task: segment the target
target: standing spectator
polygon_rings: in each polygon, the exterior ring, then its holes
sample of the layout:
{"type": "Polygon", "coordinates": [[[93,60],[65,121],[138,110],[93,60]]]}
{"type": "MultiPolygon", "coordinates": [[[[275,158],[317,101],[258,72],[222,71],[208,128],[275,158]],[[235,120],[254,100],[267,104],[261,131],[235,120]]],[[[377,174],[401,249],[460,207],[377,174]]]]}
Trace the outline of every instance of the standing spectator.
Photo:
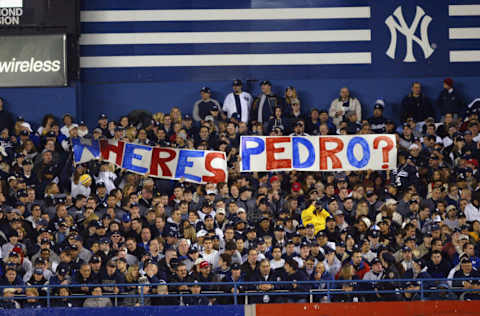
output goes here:
{"type": "Polygon", "coordinates": [[[418,123],[423,122],[426,118],[430,117],[434,117],[434,113],[432,105],[430,101],[422,92],[422,85],[418,82],[414,82],[412,85],[410,94],[402,100],[402,107],[403,111],[402,118],[402,122],[405,122],[408,117],[412,117],[414,121],[418,123]]]}
{"type": "Polygon", "coordinates": [[[356,247],[352,255],[352,265],[354,269],[355,273],[358,278],[359,279],[363,279],[364,275],[368,272],[370,271],[370,267],[366,261],[362,258],[361,247],[356,247]]]}
{"type": "Polygon", "coordinates": [[[74,124],[72,115],[69,113],[68,113],[63,116],[63,121],[64,125],[60,130],[60,132],[68,138],[69,136],[70,138],[70,130],[73,128],[78,127],[78,124],[75,123],[74,124]]]}
{"type": "Polygon", "coordinates": [[[4,99],[0,97],[0,130],[8,129],[11,132],[13,132],[14,122],[12,115],[12,114],[5,109],[5,101],[4,99]]]}
{"type": "Polygon", "coordinates": [[[302,211],[301,216],[303,225],[313,224],[315,229],[315,235],[320,231],[325,229],[326,224],[326,220],[331,214],[325,210],[321,205],[321,203],[317,202],[312,202],[309,207],[302,211]]]}
{"type": "Polygon", "coordinates": [[[237,79],[233,81],[233,92],[229,93],[226,97],[223,106],[223,111],[226,112],[228,118],[231,118],[234,113],[237,113],[240,117],[240,121],[248,123],[250,118],[250,109],[253,99],[251,95],[247,92],[242,91],[242,81],[237,79]]]}
{"type": "Polygon", "coordinates": [[[211,93],[212,95],[211,89],[207,87],[203,87],[200,91],[201,99],[195,102],[193,109],[192,116],[195,121],[198,122],[204,121],[206,116],[210,115],[210,110],[216,105],[219,109],[221,104],[216,100],[211,98],[211,93]]]}
{"type": "Polygon", "coordinates": [[[329,111],[329,115],[332,119],[334,124],[339,128],[341,123],[344,119],[345,114],[351,111],[356,113],[357,120],[360,121],[362,120],[362,110],[361,105],[358,99],[350,95],[349,88],[343,87],[340,91],[340,96],[332,101],[329,111]]]}
{"type": "Polygon", "coordinates": [[[448,113],[454,113],[457,119],[458,115],[464,112],[464,104],[462,96],[458,92],[454,87],[454,82],[452,78],[446,78],[443,82],[443,89],[440,94],[438,98],[437,103],[438,110],[440,114],[440,120],[448,113]]]}
{"type": "Polygon", "coordinates": [[[251,121],[262,123],[268,122],[274,115],[275,107],[280,106],[285,113],[284,102],[282,98],[274,94],[272,90],[272,86],[271,81],[265,80],[260,83],[262,94],[253,100],[251,115],[251,121]]]}
{"type": "MultiPolygon", "coordinates": [[[[363,280],[368,280],[372,282],[366,283],[361,283],[360,286],[363,290],[378,291],[378,287],[379,283],[374,281],[382,280],[384,277],[384,272],[383,267],[381,262],[379,258],[374,258],[371,263],[372,269],[363,276],[363,280]]],[[[375,301],[378,299],[377,294],[366,294],[365,297],[367,301],[375,301]]]]}
{"type": "Polygon", "coordinates": [[[386,129],[386,124],[387,120],[383,115],[383,113],[385,105],[384,100],[380,99],[377,99],[375,105],[374,104],[373,116],[368,119],[372,132],[377,133],[385,133],[386,129]]]}
{"type": "MultiPolygon", "coordinates": [[[[308,279],[304,272],[298,269],[298,262],[294,259],[290,258],[286,260],[284,267],[285,273],[285,281],[292,282],[284,286],[285,290],[292,292],[309,292],[310,284],[301,283],[297,283],[297,281],[307,281],[308,279]]],[[[298,295],[291,295],[286,297],[286,301],[290,303],[305,303],[307,300],[305,295],[300,294],[298,295]]]]}
{"type": "Polygon", "coordinates": [[[287,87],[285,90],[285,105],[288,106],[292,104],[292,100],[297,99],[298,99],[297,91],[296,91],[295,87],[291,86],[287,86],[287,87]]]}

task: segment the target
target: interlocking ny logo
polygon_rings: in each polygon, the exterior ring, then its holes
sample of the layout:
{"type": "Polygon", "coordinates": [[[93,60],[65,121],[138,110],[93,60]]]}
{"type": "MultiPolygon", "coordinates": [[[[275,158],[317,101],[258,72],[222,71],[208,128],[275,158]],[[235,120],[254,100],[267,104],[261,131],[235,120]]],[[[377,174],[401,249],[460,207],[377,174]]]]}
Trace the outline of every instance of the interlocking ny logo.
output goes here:
{"type": "Polygon", "coordinates": [[[397,31],[404,35],[406,39],[406,53],[403,62],[416,62],[413,52],[413,40],[421,47],[426,60],[430,57],[434,51],[430,44],[428,37],[428,29],[429,25],[432,20],[430,16],[426,15],[424,10],[419,6],[416,7],[416,14],[411,26],[409,28],[404,19],[401,6],[400,6],[395,9],[394,13],[387,18],[385,22],[389,29],[391,34],[391,39],[389,47],[385,53],[392,59],[395,59],[395,55],[397,43],[397,31]],[[415,33],[421,20],[420,31],[421,38],[418,38],[415,33]],[[394,16],[397,18],[398,22],[395,20],[394,16]]]}

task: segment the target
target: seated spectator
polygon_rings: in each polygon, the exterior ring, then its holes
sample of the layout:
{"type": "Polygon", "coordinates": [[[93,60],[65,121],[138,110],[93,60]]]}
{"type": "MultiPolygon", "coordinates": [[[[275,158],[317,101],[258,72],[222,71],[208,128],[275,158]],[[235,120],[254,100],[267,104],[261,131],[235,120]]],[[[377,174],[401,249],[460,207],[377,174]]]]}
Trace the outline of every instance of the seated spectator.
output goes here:
{"type": "Polygon", "coordinates": [[[128,292],[131,295],[136,294],[140,295],[136,297],[131,297],[125,298],[122,305],[127,306],[140,306],[145,305],[147,306],[152,305],[151,302],[151,297],[147,296],[148,297],[141,297],[144,295],[152,295],[151,289],[152,290],[151,286],[149,286],[149,282],[147,277],[144,276],[139,278],[138,282],[140,285],[132,290],[128,292]]]}
{"type": "Polygon", "coordinates": [[[68,298],[68,296],[71,296],[71,292],[70,294],[69,288],[64,288],[60,287],[54,292],[55,296],[60,296],[60,298],[55,298],[57,299],[52,300],[52,306],[55,307],[60,307],[69,308],[74,306],[74,305],[71,298],[68,298]]]}
{"type": "Polygon", "coordinates": [[[111,307],[113,306],[111,301],[110,298],[104,297],[102,297],[102,288],[98,286],[92,289],[91,293],[92,297],[87,298],[83,304],[83,307],[111,307]]]}
{"type": "Polygon", "coordinates": [[[190,286],[190,292],[192,296],[185,297],[184,300],[184,304],[185,306],[204,305],[212,305],[212,302],[205,296],[199,296],[200,293],[201,295],[202,289],[202,285],[198,284],[200,282],[199,280],[195,280],[193,285],[190,286]]]}
{"type": "MultiPolygon", "coordinates": [[[[467,258],[463,258],[460,262],[460,270],[455,273],[453,277],[454,279],[453,283],[453,287],[460,288],[467,290],[476,289],[480,289],[480,281],[477,279],[480,278],[480,274],[477,270],[473,269],[472,262],[467,258]],[[459,278],[461,280],[455,280],[459,278]]],[[[465,298],[470,300],[473,299],[479,299],[479,295],[477,292],[473,292],[467,294],[465,298]]]]}
{"type": "Polygon", "coordinates": [[[25,290],[25,294],[27,298],[23,304],[22,308],[26,308],[35,309],[42,308],[44,307],[39,298],[39,292],[37,288],[28,288],[25,290]]]}
{"type": "Polygon", "coordinates": [[[347,261],[343,263],[341,270],[337,274],[336,279],[340,281],[347,281],[349,280],[353,282],[340,282],[336,284],[337,289],[341,289],[346,293],[344,294],[335,295],[332,297],[332,301],[337,302],[349,302],[358,301],[358,294],[350,294],[349,292],[355,291],[358,287],[358,283],[353,281],[358,279],[358,277],[353,266],[351,262],[347,261]]]}
{"type": "Polygon", "coordinates": [[[156,289],[156,296],[151,298],[151,305],[177,305],[178,301],[176,297],[174,297],[168,296],[169,292],[168,291],[168,287],[163,280],[160,280],[160,283],[164,283],[159,285],[158,285],[156,289]]]}
{"type": "Polygon", "coordinates": [[[17,292],[17,289],[13,288],[4,288],[3,291],[3,296],[1,301],[0,302],[0,308],[5,309],[17,309],[21,308],[21,307],[20,303],[16,300],[14,298],[17,292]]]}

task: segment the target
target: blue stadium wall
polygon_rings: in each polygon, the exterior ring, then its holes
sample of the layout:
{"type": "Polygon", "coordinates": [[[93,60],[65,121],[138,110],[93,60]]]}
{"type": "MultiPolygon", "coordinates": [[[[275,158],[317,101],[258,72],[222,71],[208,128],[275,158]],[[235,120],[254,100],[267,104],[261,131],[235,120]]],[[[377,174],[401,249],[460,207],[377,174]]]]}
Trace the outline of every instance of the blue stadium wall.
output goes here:
{"type": "Polygon", "coordinates": [[[271,79],[275,93],[282,94],[287,84],[297,87],[304,108],[327,108],[342,86],[349,86],[353,94],[359,98],[368,116],[376,98],[383,97],[387,103],[386,115],[395,119],[401,111],[399,104],[414,80],[420,81],[429,97],[436,99],[442,88],[442,82],[445,77],[452,77],[468,102],[480,94],[480,0],[435,1],[431,0],[245,0],[232,1],[200,0],[195,1],[104,0],[100,1],[84,1],[82,7],[81,80],[65,88],[18,88],[0,89],[0,95],[7,99],[9,110],[38,122],[45,113],[51,112],[59,115],[67,112],[94,125],[99,113],[108,113],[113,119],[133,109],[145,109],[153,112],[167,111],[174,105],[189,113],[201,86],[209,86],[214,92],[214,97],[222,101],[226,93],[230,91],[232,78],[244,79],[247,89],[256,95],[259,91],[258,83],[265,79],[271,79]],[[408,54],[406,30],[390,31],[386,21],[391,20],[389,27],[400,26],[402,21],[392,15],[399,6],[405,20],[405,27],[413,26],[416,14],[418,25],[412,27],[415,31],[410,60],[404,60],[408,54]],[[275,33],[258,35],[260,42],[248,43],[251,32],[283,32],[285,40],[272,42],[275,33]],[[173,32],[181,32],[187,35],[173,43],[161,42],[173,32]],[[150,20],[137,16],[133,10],[150,10],[154,18],[150,20]],[[235,32],[234,40],[217,37],[214,32],[235,32]],[[308,19],[302,17],[299,8],[308,8],[308,19]],[[254,66],[237,65],[249,60],[256,61],[254,66]],[[199,41],[194,32],[208,32],[199,41]],[[288,9],[277,11],[279,16],[269,16],[274,9],[288,9]],[[294,65],[277,65],[291,59],[294,65]],[[157,32],[159,37],[148,37],[149,32],[157,32]],[[120,15],[112,19],[110,14],[113,10],[120,15]],[[333,14],[325,18],[326,7],[333,14]],[[217,18],[205,18],[205,13],[211,14],[217,18]],[[102,41],[98,36],[106,36],[108,43],[102,41]],[[396,49],[387,54],[390,44],[396,49]],[[252,9],[248,13],[237,9],[252,9]],[[175,21],[176,9],[180,18],[175,21]],[[391,40],[395,32],[397,41],[391,40]]]}

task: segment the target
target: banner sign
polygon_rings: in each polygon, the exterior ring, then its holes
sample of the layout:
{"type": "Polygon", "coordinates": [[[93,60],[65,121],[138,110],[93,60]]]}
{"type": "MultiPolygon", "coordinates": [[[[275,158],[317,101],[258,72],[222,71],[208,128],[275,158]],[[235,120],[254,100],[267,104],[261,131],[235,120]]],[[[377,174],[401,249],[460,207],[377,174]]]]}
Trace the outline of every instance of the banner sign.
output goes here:
{"type": "Polygon", "coordinates": [[[305,171],[341,171],[380,170],[392,169],[396,168],[396,160],[397,154],[396,139],[394,135],[376,135],[329,136],[242,136],[240,144],[241,172],[284,171],[288,170],[305,171]]]}
{"type": "Polygon", "coordinates": [[[66,36],[62,34],[58,35],[0,36],[1,49],[0,52],[0,87],[29,87],[38,86],[42,87],[51,86],[63,86],[67,85],[66,64],[66,36]]]}
{"type": "Polygon", "coordinates": [[[227,182],[228,172],[226,157],[224,152],[168,148],[154,147],[120,141],[116,142],[104,140],[98,141],[87,139],[81,139],[73,141],[74,159],[75,164],[82,163],[96,159],[112,163],[119,167],[131,172],[152,177],[176,180],[184,179],[185,181],[197,183],[210,183],[227,182]]]}

